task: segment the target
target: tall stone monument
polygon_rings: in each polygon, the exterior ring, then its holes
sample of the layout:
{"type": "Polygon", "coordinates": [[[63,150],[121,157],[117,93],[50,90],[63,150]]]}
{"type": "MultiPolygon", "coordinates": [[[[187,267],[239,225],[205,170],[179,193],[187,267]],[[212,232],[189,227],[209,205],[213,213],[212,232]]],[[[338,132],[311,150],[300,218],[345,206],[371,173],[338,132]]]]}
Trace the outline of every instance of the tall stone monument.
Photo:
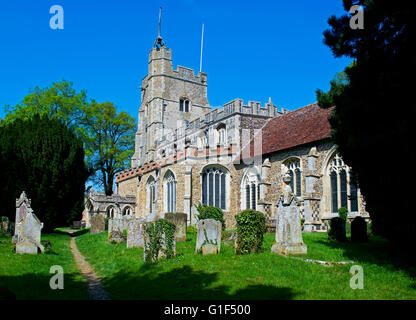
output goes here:
{"type": "Polygon", "coordinates": [[[39,248],[40,252],[44,252],[44,248],[41,243],[41,230],[43,227],[43,225],[32,211],[30,199],[28,199],[24,191],[23,191],[19,198],[20,199],[16,199],[16,211],[15,234],[12,241],[16,244],[16,253],[22,253],[37,254],[39,248]]]}
{"type": "Polygon", "coordinates": [[[300,205],[297,199],[293,193],[290,184],[292,177],[287,173],[283,178],[283,182],[286,184],[284,190],[277,203],[276,232],[275,242],[271,248],[272,252],[283,255],[294,254],[307,254],[307,246],[303,243],[300,216],[300,205]]]}

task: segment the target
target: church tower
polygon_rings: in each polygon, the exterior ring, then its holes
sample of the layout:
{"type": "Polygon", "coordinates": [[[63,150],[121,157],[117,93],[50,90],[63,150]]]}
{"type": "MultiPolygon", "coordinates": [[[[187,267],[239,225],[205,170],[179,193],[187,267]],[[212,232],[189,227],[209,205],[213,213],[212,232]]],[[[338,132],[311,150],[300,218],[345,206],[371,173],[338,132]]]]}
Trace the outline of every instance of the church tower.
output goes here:
{"type": "Polygon", "coordinates": [[[211,110],[207,97],[207,73],[199,72],[195,77],[194,70],[186,67],[178,66],[177,70],[173,70],[172,59],[172,50],[168,48],[160,34],[161,16],[159,14],[159,33],[149,54],[148,73],[146,77],[142,80],[141,91],[141,102],[138,119],[138,129],[136,133],[135,150],[131,165],[133,167],[137,167],[156,159],[156,141],[173,132],[180,127],[186,126],[188,122],[200,117],[211,110]]]}

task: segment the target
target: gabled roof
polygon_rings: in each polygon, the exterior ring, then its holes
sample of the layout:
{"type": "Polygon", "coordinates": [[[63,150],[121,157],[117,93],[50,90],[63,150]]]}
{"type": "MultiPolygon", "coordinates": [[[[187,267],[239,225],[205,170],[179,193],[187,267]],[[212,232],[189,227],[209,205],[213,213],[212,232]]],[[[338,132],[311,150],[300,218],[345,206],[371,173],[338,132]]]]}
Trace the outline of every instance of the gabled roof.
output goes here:
{"type": "MultiPolygon", "coordinates": [[[[282,150],[329,138],[330,138],[331,126],[328,120],[332,113],[333,107],[326,109],[321,108],[315,103],[314,103],[274,118],[270,119],[258,134],[262,134],[261,140],[262,144],[261,154],[263,155],[282,150]]],[[[248,145],[244,147],[241,154],[245,158],[254,156],[254,144],[258,142],[257,138],[253,138],[248,145]],[[251,148],[249,154],[247,148],[251,148]]]]}

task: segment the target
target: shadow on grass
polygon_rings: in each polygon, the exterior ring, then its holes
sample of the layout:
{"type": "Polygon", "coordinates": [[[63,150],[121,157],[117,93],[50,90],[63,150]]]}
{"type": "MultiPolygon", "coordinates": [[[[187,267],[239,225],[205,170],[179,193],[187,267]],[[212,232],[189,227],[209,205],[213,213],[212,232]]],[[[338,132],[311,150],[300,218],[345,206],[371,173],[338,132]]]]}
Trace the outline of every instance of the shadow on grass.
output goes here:
{"type": "Polygon", "coordinates": [[[281,299],[288,300],[294,298],[295,292],[291,288],[260,285],[251,285],[245,288],[237,290],[236,292],[230,293],[230,287],[223,285],[217,285],[213,284],[218,280],[218,273],[207,273],[199,270],[195,270],[190,266],[186,265],[166,272],[161,272],[159,265],[147,264],[142,266],[138,272],[120,272],[111,277],[103,279],[103,283],[106,288],[111,294],[111,299],[129,299],[152,300],[164,299],[169,300],[212,300],[217,299],[222,300],[249,299],[262,300],[266,299],[273,300],[281,299]]]}
{"type": "Polygon", "coordinates": [[[61,234],[63,235],[67,235],[73,237],[79,236],[85,234],[89,232],[91,230],[88,228],[83,229],[75,230],[71,233],[67,231],[63,231],[61,230],[55,229],[53,233],[61,234]]]}
{"type": "Polygon", "coordinates": [[[53,290],[50,286],[50,281],[54,274],[36,274],[28,273],[26,274],[11,276],[0,275],[0,300],[70,300],[84,300],[88,299],[87,286],[85,282],[80,281],[79,274],[75,273],[64,273],[64,289],[60,290],[60,289],[53,290]]]}
{"type": "Polygon", "coordinates": [[[355,262],[370,263],[385,267],[392,270],[401,269],[410,276],[414,278],[416,277],[416,272],[415,261],[413,252],[403,252],[397,249],[397,246],[395,246],[383,238],[375,236],[370,236],[368,242],[351,242],[350,240],[346,242],[335,242],[327,240],[316,241],[331,248],[341,249],[343,252],[343,256],[355,262]]]}

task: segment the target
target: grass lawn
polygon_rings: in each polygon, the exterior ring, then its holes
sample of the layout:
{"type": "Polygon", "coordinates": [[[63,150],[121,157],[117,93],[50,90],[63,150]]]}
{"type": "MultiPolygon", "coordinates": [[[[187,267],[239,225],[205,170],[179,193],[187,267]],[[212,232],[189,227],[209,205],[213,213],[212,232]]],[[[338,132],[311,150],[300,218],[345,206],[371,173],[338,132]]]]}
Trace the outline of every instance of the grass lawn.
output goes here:
{"type": "Polygon", "coordinates": [[[364,271],[364,289],[351,289],[349,284],[351,277],[349,270],[352,265],[336,265],[329,267],[299,260],[292,257],[284,257],[272,254],[270,250],[275,234],[266,234],[264,244],[264,252],[259,254],[240,256],[235,255],[232,245],[222,244],[221,253],[217,255],[204,256],[194,254],[196,234],[188,233],[186,242],[177,243],[177,254],[175,258],[161,261],[157,264],[144,264],[143,259],[143,248],[126,249],[126,244],[107,244],[107,233],[93,235],[84,234],[77,237],[78,248],[102,279],[102,283],[112,299],[416,299],[415,269],[399,269],[389,257],[389,246],[385,241],[377,237],[371,237],[371,242],[364,244],[349,243],[341,244],[328,242],[326,233],[304,233],[303,238],[308,247],[308,254],[302,258],[330,261],[345,261],[352,260],[356,264],[362,266],[364,271]]]}
{"type": "Polygon", "coordinates": [[[0,237],[0,287],[6,287],[15,294],[17,299],[88,299],[87,289],[87,285],[77,267],[70,248],[70,235],[54,233],[42,235],[42,242],[50,240],[52,247],[52,252],[47,254],[30,255],[28,254],[21,255],[12,252],[13,247],[10,236],[9,238],[0,237]],[[61,265],[64,271],[64,290],[51,290],[49,283],[51,278],[54,274],[50,274],[50,268],[55,265],[61,265]]]}

